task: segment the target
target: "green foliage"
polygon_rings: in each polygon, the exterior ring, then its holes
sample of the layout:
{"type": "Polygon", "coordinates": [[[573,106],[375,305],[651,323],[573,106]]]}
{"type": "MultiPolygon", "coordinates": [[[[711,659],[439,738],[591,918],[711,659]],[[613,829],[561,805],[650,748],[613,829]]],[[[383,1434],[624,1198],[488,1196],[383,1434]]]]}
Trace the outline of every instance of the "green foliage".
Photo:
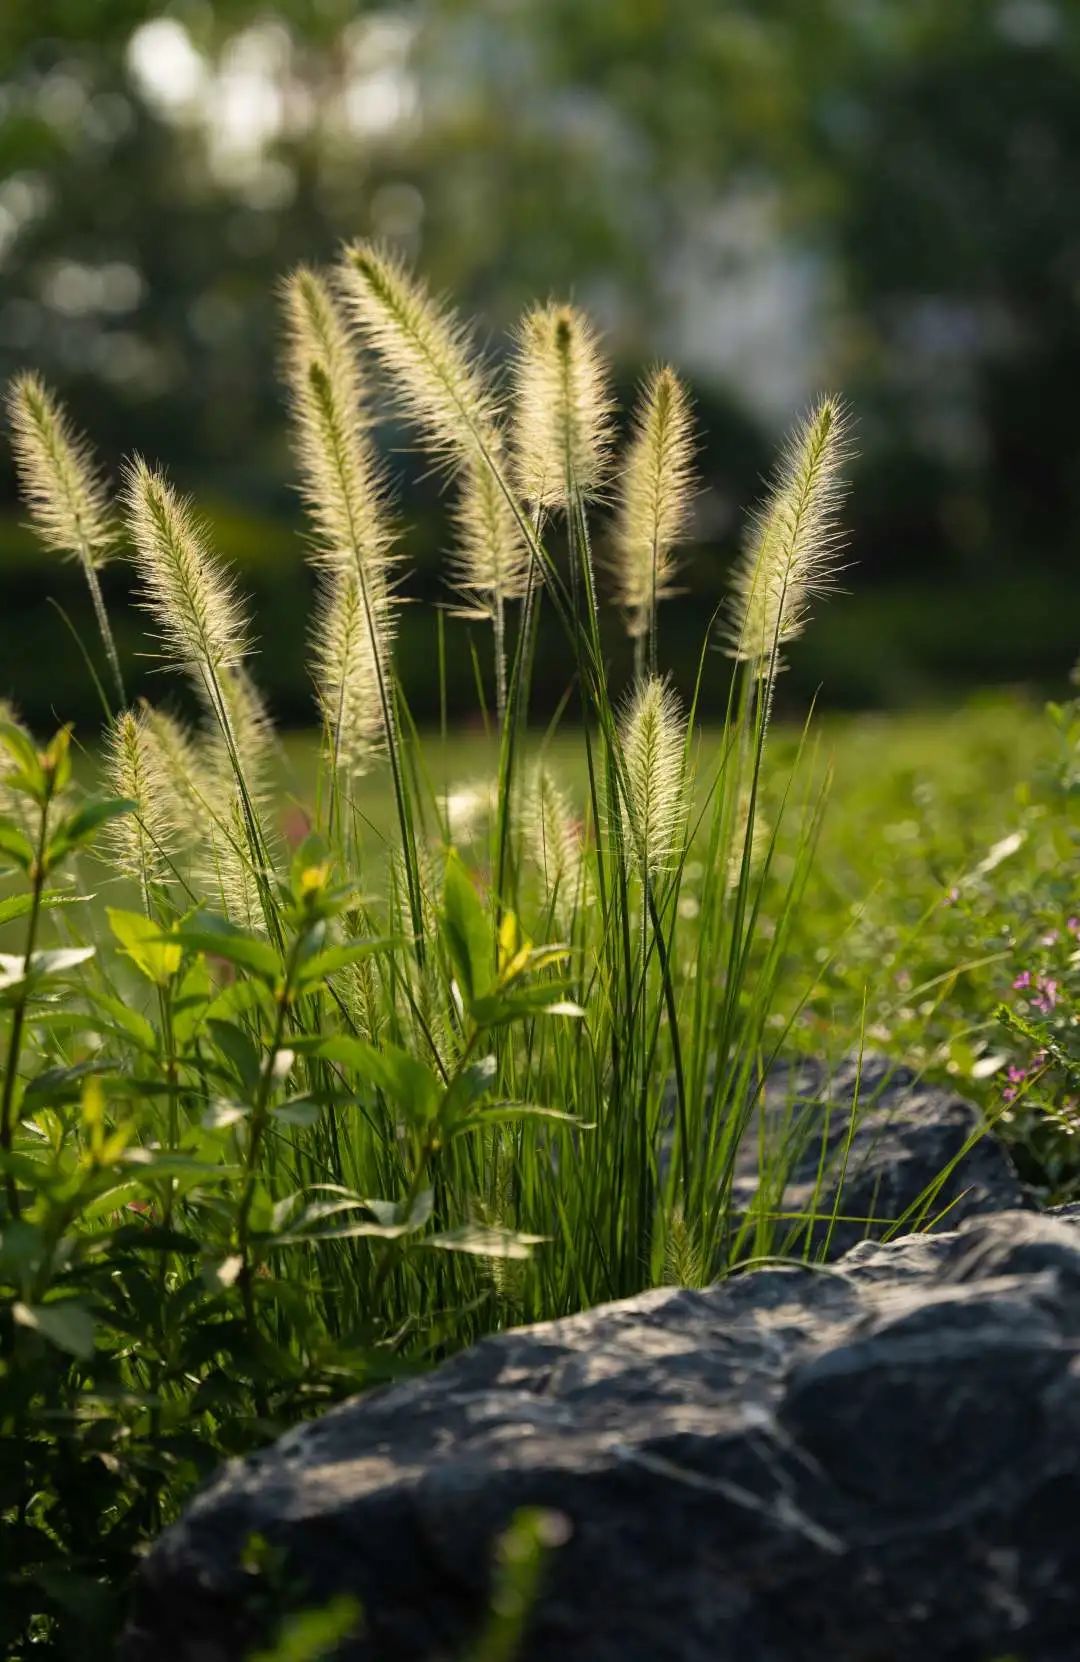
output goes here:
{"type": "MultiPolygon", "coordinates": [[[[356,534],[378,484],[363,426],[343,419],[347,374],[327,379],[323,425],[298,398],[307,479],[325,481],[329,500],[314,501],[320,569],[351,584],[358,631],[375,671],[359,690],[370,774],[337,741],[345,702],[321,697],[325,725],[312,789],[275,792],[274,737],[251,673],[242,606],[208,534],[159,473],[133,469],[129,493],[144,591],[165,666],[190,681],[202,718],[192,731],[147,707],[112,721],[103,795],[75,779],[67,728],[42,750],[15,720],[0,722],[4,915],[20,946],[0,960],[0,1019],[7,1040],[0,1109],[0,1645],[45,1656],[108,1655],[137,1558],[206,1472],[326,1404],[515,1322],[546,1319],[678,1276],[703,1285],[755,1254],[799,1251],[808,1231],[779,1205],[799,1138],[761,1147],[758,1203],[749,1219],[733,1200],[734,1158],[757,1120],[762,1081],[781,1048],[815,1029],[834,968],[814,958],[836,921],[816,914],[811,872],[824,806],[824,776],[809,746],[781,744],[770,723],[791,573],[819,573],[834,527],[782,473],[739,575],[744,606],[762,592],[779,598],[732,669],[711,630],[701,644],[697,689],[685,713],[659,673],[619,689],[602,652],[594,545],[610,433],[604,372],[585,321],[567,308],[527,339],[526,395],[507,422],[465,332],[407,273],[352,250],[349,281],[364,333],[410,413],[473,490],[478,473],[528,555],[526,588],[494,578],[492,689],[477,666],[480,703],[501,717],[485,748],[488,780],[463,804],[442,772],[442,744],[417,735],[373,585],[384,569],[383,542],[356,534]],[[527,722],[542,610],[559,626],[574,664],[566,729],[546,735],[537,774],[527,722]],[[701,728],[697,692],[718,676],[727,688],[724,726],[701,728]],[[89,872],[109,905],[78,903],[89,872]],[[553,782],[554,758],[570,752],[565,786],[553,782]]],[[[535,1586],[548,1524],[524,1518],[504,1542],[493,1618],[475,1653],[486,1662],[510,1655],[535,1586]]],[[[297,1658],[332,1643],[349,1611],[287,1619],[278,1651],[297,1658]]],[[[657,582],[626,621],[660,658],[657,582]]],[[[628,508],[636,541],[664,529],[653,490],[628,508]]],[[[289,371],[303,387],[322,342],[298,332],[289,371]]],[[[844,1050],[859,1036],[848,986],[838,1033],[844,1050]]],[[[974,875],[988,881],[999,864],[984,855],[974,875]]],[[[804,453],[822,405],[790,454],[804,453]]]]}

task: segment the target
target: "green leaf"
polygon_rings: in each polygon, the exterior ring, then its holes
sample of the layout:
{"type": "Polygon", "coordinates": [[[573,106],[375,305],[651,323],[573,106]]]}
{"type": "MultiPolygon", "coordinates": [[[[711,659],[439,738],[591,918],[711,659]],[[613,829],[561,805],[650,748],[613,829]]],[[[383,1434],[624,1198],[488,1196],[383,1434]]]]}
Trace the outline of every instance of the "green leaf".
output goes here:
{"type": "Polygon", "coordinates": [[[494,1055],[489,1055],[477,1060],[456,1076],[444,1095],[440,1111],[440,1117],[444,1125],[449,1126],[458,1121],[480,1097],[492,1088],[497,1072],[497,1062],[494,1055]]]}
{"type": "Polygon", "coordinates": [[[208,1106],[201,1118],[201,1125],[212,1132],[228,1129],[248,1118],[252,1110],[248,1105],[223,1101],[216,1101],[208,1106]]]}
{"type": "Polygon", "coordinates": [[[595,1122],[586,1122],[566,1111],[546,1106],[522,1103],[505,1103],[493,1107],[476,1110],[454,1128],[453,1135],[458,1135],[482,1125],[492,1125],[524,1119],[543,1119],[563,1123],[584,1131],[595,1129],[595,1122]]]}
{"type": "Polygon", "coordinates": [[[466,1005],[471,1006],[487,992],[493,980],[493,944],[489,917],[457,853],[451,849],[446,866],[440,929],[466,1005]]]}
{"type": "Polygon", "coordinates": [[[249,1035],[235,1023],[217,1018],[208,1018],[206,1025],[211,1034],[218,1049],[231,1063],[244,1087],[251,1093],[258,1086],[261,1070],[260,1056],[249,1035]]]}
{"type": "Polygon", "coordinates": [[[180,926],[169,939],[179,940],[187,951],[206,953],[226,960],[251,971],[265,980],[273,983],[280,975],[282,966],[278,955],[268,943],[239,929],[222,916],[201,911],[180,926]]]}
{"type": "Polygon", "coordinates": [[[351,964],[373,955],[390,950],[401,943],[401,937],[387,937],[333,946],[318,953],[301,964],[296,979],[298,986],[306,986],[324,979],[351,964]]]}
{"type": "Polygon", "coordinates": [[[12,1314],[16,1323],[40,1333],[57,1347],[85,1360],[93,1354],[95,1326],[93,1318],[85,1308],[75,1301],[64,1300],[46,1304],[28,1305],[18,1301],[14,1304],[12,1314]]]}
{"type": "Polygon", "coordinates": [[[125,1149],[118,1162],[122,1166],[135,1168],[145,1180],[176,1179],[211,1180],[217,1182],[231,1181],[242,1174],[242,1168],[234,1165],[218,1165],[181,1154],[142,1147],[125,1149]]]}
{"type": "Polygon", "coordinates": [[[296,1048],[338,1064],[352,1071],[377,1088],[415,1123],[425,1123],[435,1115],[442,1093],[441,1082],[427,1066],[404,1050],[389,1044],[377,1049],[365,1041],[344,1035],[339,1035],[310,1045],[297,1044],[296,1048]]]}
{"type": "MultiPolygon", "coordinates": [[[[32,909],[33,897],[29,891],[12,896],[0,903],[0,925],[10,922],[28,913],[32,909]]],[[[94,899],[94,895],[71,895],[59,891],[44,891],[39,898],[39,907],[52,909],[62,906],[83,903],[94,899]]]]}
{"type": "Polygon", "coordinates": [[[14,821],[6,816],[0,816],[0,855],[4,855],[15,862],[24,872],[29,872],[35,858],[35,850],[30,841],[14,821]]]}
{"type": "Polygon", "coordinates": [[[127,1038],[140,1050],[151,1055],[157,1052],[157,1036],[150,1022],[139,1012],[131,1008],[120,999],[91,986],[87,995],[92,1005],[111,1018],[111,1024],[95,1022],[91,1019],[83,1018],[84,1023],[127,1038]]]}
{"type": "MultiPolygon", "coordinates": [[[[302,1192],[274,1208],[275,1232],[271,1235],[275,1245],[292,1245],[306,1242],[366,1238],[394,1240],[417,1232],[430,1220],[434,1197],[429,1189],[416,1196],[407,1212],[404,1203],[375,1199],[366,1199],[343,1192],[338,1200],[312,1202],[290,1217],[285,1209],[302,1196],[302,1192]],[[351,1211],[365,1212],[365,1217],[329,1224],[328,1219],[351,1211]]],[[[308,1192],[327,1190],[336,1193],[336,1186],[318,1185],[308,1192]]]]}
{"type": "Polygon", "coordinates": [[[73,849],[89,841],[103,824],[112,819],[137,810],[137,803],[129,799],[90,797],[63,820],[51,839],[46,850],[45,863],[48,869],[73,849]]]}
{"type": "Polygon", "coordinates": [[[54,1106],[58,1103],[78,1100],[83,1082],[87,1077],[111,1073],[115,1068],[115,1063],[101,1059],[91,1059],[68,1067],[56,1066],[45,1070],[28,1082],[23,1098],[23,1109],[33,1111],[46,1104],[54,1106]]]}
{"type": "Polygon", "coordinates": [[[175,939],[162,939],[160,926],[142,914],[109,907],[106,910],[110,929],[120,944],[125,954],[150,981],[159,986],[165,986],[180,967],[182,956],[182,947],[175,939]]]}
{"type": "Polygon", "coordinates": [[[465,1225],[453,1230],[425,1237],[419,1244],[424,1247],[494,1259],[519,1261],[529,1258],[533,1247],[547,1241],[550,1237],[521,1233],[487,1226],[465,1225]]]}
{"type": "Polygon", "coordinates": [[[322,1111],[321,1103],[311,1097],[305,1096],[291,1099],[273,1108],[272,1113],[275,1121],[304,1128],[309,1127],[317,1123],[322,1111]]]}
{"type": "Polygon", "coordinates": [[[563,996],[564,989],[555,984],[544,984],[503,994],[496,994],[475,1002],[471,1013],[479,1026],[492,1027],[527,1018],[534,1015],[545,1015],[581,1019],[586,1013],[582,1007],[563,996]]]}
{"type": "Polygon", "coordinates": [[[46,780],[39,754],[29,735],[15,723],[3,719],[0,723],[0,743],[16,763],[17,771],[5,773],[5,783],[31,795],[40,803],[46,797],[46,780]]]}
{"type": "Polygon", "coordinates": [[[27,967],[23,954],[0,954],[0,992],[5,991],[24,981],[35,981],[63,974],[87,961],[94,956],[96,948],[91,947],[65,948],[39,951],[34,953],[27,967]]]}

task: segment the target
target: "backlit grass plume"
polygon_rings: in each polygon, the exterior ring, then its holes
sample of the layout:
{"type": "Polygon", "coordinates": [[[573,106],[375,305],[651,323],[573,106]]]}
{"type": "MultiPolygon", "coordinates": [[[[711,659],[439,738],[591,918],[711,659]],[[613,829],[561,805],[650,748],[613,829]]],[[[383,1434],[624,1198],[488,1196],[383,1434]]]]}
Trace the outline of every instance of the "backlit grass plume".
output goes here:
{"type": "Polygon", "coordinates": [[[473,356],[468,332],[452,313],[433,299],[426,286],[391,255],[369,243],[358,242],[346,249],[341,266],[342,288],[365,343],[376,353],[389,373],[392,389],[406,414],[417,422],[433,445],[455,465],[478,454],[478,447],[486,447],[497,408],[489,384],[473,356]]]}
{"type": "MultiPolygon", "coordinates": [[[[456,515],[457,545],[451,556],[452,579],[465,600],[464,615],[490,619],[494,632],[497,714],[502,719],[506,703],[505,608],[526,595],[531,558],[514,511],[495,473],[481,462],[471,461],[465,469],[456,515]]],[[[501,455],[501,448],[493,432],[491,442],[494,454],[501,455]]]]}
{"type": "Polygon", "coordinates": [[[693,487],[693,446],[690,401],[682,383],[670,368],[660,367],[649,376],[635,414],[634,429],[621,481],[613,566],[616,596],[624,612],[628,633],[634,640],[637,675],[644,673],[646,641],[649,645],[650,668],[655,670],[656,605],[674,592],[675,548],[685,530],[693,487]]]}
{"type": "Polygon", "coordinates": [[[524,820],[529,852],[543,879],[548,902],[560,917],[569,917],[582,897],[584,874],[583,848],[579,820],[564,789],[546,765],[541,761],[534,770],[526,803],[524,820]]]}
{"type": "Polygon", "coordinates": [[[145,610],[150,614],[167,658],[190,673],[211,697],[224,669],[240,662],[248,647],[247,619],[232,582],[210,550],[206,532],[189,502],[179,496],[163,476],[137,457],[127,469],[125,497],[145,610]]]}
{"type": "Polygon", "coordinates": [[[671,862],[686,814],[684,779],[685,723],[676,694],[662,678],[650,676],[636,684],[627,703],[620,726],[625,775],[626,813],[629,824],[629,841],[639,866],[651,875],[671,862]]]}
{"type": "Polygon", "coordinates": [[[585,499],[595,498],[604,483],[610,452],[612,406],[606,370],[590,322],[576,307],[551,303],[530,309],[521,325],[514,371],[514,469],[521,496],[536,509],[552,509],[567,505],[574,489],[585,499]]]}
{"type": "Polygon", "coordinates": [[[392,724],[390,666],[394,628],[392,539],[385,520],[384,491],[367,427],[361,379],[352,329],[323,278],[302,267],[285,284],[286,372],[292,399],[295,443],[308,511],[315,530],[314,557],[324,574],[312,635],[315,680],[334,765],[350,777],[361,775],[392,724]]]}
{"type": "Polygon", "coordinates": [[[12,442],[20,486],[38,536],[48,548],[78,559],[88,582],[96,616],[118,697],[124,702],[124,691],[119,662],[97,575],[115,549],[116,533],[103,480],[88,442],[75,429],[60,402],[35,373],[23,373],[12,380],[6,395],[12,442]]]}
{"type": "Polygon", "coordinates": [[[800,634],[806,624],[812,599],[834,588],[842,542],[837,518],[846,488],[840,473],[847,456],[846,413],[837,398],[823,398],[785,446],[770,494],[754,518],[748,541],[736,569],[726,633],[731,655],[756,665],[763,675],[775,670],[780,649],[800,634]]]}
{"type": "Polygon", "coordinates": [[[109,726],[105,748],[105,777],[111,793],[136,803],[134,811],[110,822],[106,834],[106,845],[114,870],[139,886],[148,907],[151,886],[168,880],[183,835],[184,813],[171,777],[172,771],[145,710],[122,712],[109,726]]]}
{"type": "Polygon", "coordinates": [[[391,565],[391,539],[383,513],[383,491],[377,462],[368,434],[356,348],[349,328],[324,279],[308,268],[299,268],[287,281],[284,291],[286,330],[285,368],[292,404],[295,450],[301,471],[304,499],[315,533],[315,559],[333,566],[359,561],[370,581],[386,581],[391,565]]]}
{"type": "MultiPolygon", "coordinates": [[[[385,728],[380,691],[380,673],[374,650],[368,612],[358,578],[352,571],[340,570],[328,578],[319,597],[311,636],[314,674],[323,720],[330,739],[332,766],[353,780],[366,773],[383,746],[385,728]]],[[[384,608],[373,610],[375,635],[389,636],[384,608]]]]}

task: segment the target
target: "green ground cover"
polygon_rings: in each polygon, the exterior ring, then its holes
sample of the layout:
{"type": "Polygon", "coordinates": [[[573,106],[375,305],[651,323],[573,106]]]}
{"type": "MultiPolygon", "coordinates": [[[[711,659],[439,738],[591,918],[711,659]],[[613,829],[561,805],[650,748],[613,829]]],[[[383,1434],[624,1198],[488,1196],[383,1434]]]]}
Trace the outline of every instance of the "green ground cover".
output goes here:
{"type": "MultiPolygon", "coordinates": [[[[85,661],[106,711],[105,733],[31,735],[8,711],[0,722],[0,922],[10,935],[0,962],[0,1523],[4,1536],[0,1646],[41,1656],[108,1655],[137,1560],[205,1474],[342,1396],[431,1363],[492,1330],[567,1313],[663,1282],[700,1286],[763,1257],[826,1252],[840,1202],[819,1186],[798,1216],[782,1206],[788,1168],[821,1128],[794,1091],[784,1144],[757,1135],[763,1083],[778,1060],[802,1052],[829,1063],[871,1046],[957,1082],[1012,1139],[1027,1175],[1054,1199],[1074,1190],[1077,711],[1000,698],[945,714],[784,724],[772,716],[783,661],[837,575],[847,420],[836,399],[821,399],[792,436],[679,697],[663,671],[662,623],[693,483],[692,415],[677,376],[660,368],[644,383],[628,448],[616,469],[609,389],[589,321],[571,306],[534,307],[524,318],[506,413],[457,322],[395,261],[361,243],[332,280],[301,270],[285,290],[288,374],[318,594],[310,641],[321,733],[280,740],[260,696],[246,605],[196,513],[160,471],[134,460],[117,505],[46,387],[25,376],[10,395],[17,460],[38,536],[80,562],[99,625],[85,661]],[[410,714],[393,537],[359,366],[378,364],[453,478],[458,541],[447,575],[478,633],[476,729],[417,733],[410,714]],[[124,535],[152,652],[190,686],[198,725],[129,695],[98,572],[124,535]],[[563,632],[573,671],[545,732],[530,724],[540,611],[563,632]],[[614,675],[602,645],[600,598],[624,626],[634,674],[614,675]],[[736,1161],[749,1146],[759,1159],[756,1202],[737,1199],[736,1161]],[[694,687],[728,687],[723,723],[702,722],[694,687]]],[[[891,1230],[931,1220],[943,1173],[891,1230]]],[[[258,1598],[277,1600],[273,1558],[254,1548],[258,1598]]],[[[448,634],[435,619],[435,680],[444,689],[448,634]]]]}

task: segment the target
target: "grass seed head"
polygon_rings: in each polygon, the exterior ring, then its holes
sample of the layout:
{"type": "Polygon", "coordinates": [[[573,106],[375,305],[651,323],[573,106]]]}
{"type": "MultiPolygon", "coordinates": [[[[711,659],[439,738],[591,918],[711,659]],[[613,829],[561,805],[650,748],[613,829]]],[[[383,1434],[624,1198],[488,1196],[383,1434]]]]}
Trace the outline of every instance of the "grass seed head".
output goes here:
{"type": "Polygon", "coordinates": [[[60,402],[35,373],[18,375],[8,386],[7,406],[19,483],[35,528],[44,545],[58,552],[77,558],[94,571],[104,564],[113,550],[116,538],[106,492],[88,442],[76,431],[60,402]]]}
{"type": "Polygon", "coordinates": [[[730,655],[757,665],[763,676],[776,666],[780,649],[804,631],[812,599],[834,589],[843,543],[838,518],[846,490],[841,471],[848,456],[846,411],[836,398],[824,397],[785,445],[769,496],[753,518],[750,534],[734,575],[734,589],[725,632],[730,655]]]}
{"type": "Polygon", "coordinates": [[[685,532],[693,490],[693,441],[690,403],[685,388],[671,369],[662,367],[654,371],[645,385],[635,414],[634,428],[620,485],[620,498],[615,530],[615,556],[612,563],[617,598],[624,612],[628,634],[636,638],[646,633],[657,603],[674,593],[675,547],[685,532]]]}
{"type": "Polygon", "coordinates": [[[591,324],[584,314],[572,306],[552,303],[529,310],[521,324],[514,370],[514,468],[520,495],[534,508],[552,509],[566,506],[574,489],[585,499],[596,498],[605,483],[612,440],[612,403],[606,370],[591,324]]]}

